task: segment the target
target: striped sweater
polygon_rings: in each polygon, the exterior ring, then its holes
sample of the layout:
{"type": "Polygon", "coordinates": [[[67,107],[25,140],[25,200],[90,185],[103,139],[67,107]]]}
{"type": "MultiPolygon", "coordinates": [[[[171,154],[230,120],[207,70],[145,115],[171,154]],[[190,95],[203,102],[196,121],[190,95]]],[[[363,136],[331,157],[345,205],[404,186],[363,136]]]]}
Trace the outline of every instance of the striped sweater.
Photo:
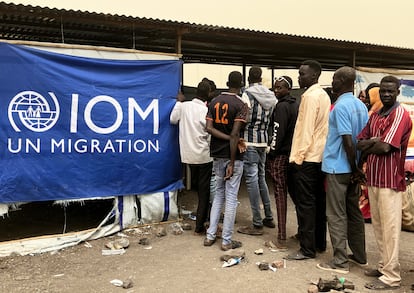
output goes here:
{"type": "Polygon", "coordinates": [[[274,93],[260,83],[253,83],[243,92],[242,98],[249,106],[249,113],[245,130],[242,136],[245,140],[247,145],[262,147],[266,147],[268,140],[268,129],[273,110],[276,105],[277,101],[274,93]]]}

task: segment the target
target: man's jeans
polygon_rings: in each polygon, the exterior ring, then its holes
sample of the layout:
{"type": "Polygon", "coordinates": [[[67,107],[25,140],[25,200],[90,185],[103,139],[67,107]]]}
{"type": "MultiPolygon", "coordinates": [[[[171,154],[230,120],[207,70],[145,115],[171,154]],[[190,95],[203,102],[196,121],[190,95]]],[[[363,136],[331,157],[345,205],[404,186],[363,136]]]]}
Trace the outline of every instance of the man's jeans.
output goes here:
{"type": "Polygon", "coordinates": [[[258,147],[248,146],[243,158],[244,168],[244,175],[251,206],[253,218],[253,225],[259,227],[263,226],[260,208],[260,204],[259,199],[261,199],[264,208],[265,218],[269,220],[273,219],[271,208],[271,203],[269,197],[268,187],[266,182],[265,173],[266,151],[266,147],[258,147]]]}
{"type": "Polygon", "coordinates": [[[234,163],[233,176],[227,180],[224,180],[227,165],[231,161],[228,159],[214,158],[213,165],[216,181],[216,192],[211,209],[210,220],[210,225],[207,231],[207,238],[213,241],[216,237],[216,234],[221,212],[223,205],[225,206],[222,236],[222,244],[225,245],[231,243],[231,239],[234,227],[237,207],[237,198],[241,179],[243,172],[243,161],[237,159],[234,163]]]}

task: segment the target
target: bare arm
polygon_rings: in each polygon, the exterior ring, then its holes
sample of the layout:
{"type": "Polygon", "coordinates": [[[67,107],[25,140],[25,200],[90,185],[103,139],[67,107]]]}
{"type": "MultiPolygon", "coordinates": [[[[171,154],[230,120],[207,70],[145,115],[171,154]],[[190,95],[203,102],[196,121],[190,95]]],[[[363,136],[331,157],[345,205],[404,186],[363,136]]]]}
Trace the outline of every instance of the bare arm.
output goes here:
{"type": "MultiPolygon", "coordinates": [[[[206,124],[206,131],[215,137],[225,140],[231,140],[231,135],[228,135],[215,128],[214,129],[213,121],[209,119],[207,119],[206,124]]],[[[245,152],[247,148],[244,139],[240,138],[239,138],[238,143],[237,145],[240,152],[241,153],[245,152]]]]}
{"type": "Polygon", "coordinates": [[[236,158],[237,153],[239,144],[244,144],[244,140],[240,139],[240,134],[241,128],[244,123],[240,121],[236,121],[233,126],[232,131],[230,135],[228,135],[214,128],[213,121],[207,118],[206,128],[207,132],[216,137],[221,139],[230,141],[230,162],[226,170],[226,174],[224,178],[226,180],[230,178],[233,174],[234,162],[236,158]]]}
{"type": "Polygon", "coordinates": [[[362,140],[357,143],[357,148],[367,155],[370,154],[374,154],[378,155],[385,154],[391,151],[392,150],[392,146],[390,144],[382,142],[379,138],[372,138],[370,139],[362,140]]]}
{"type": "Polygon", "coordinates": [[[238,150],[238,145],[240,136],[240,132],[243,124],[243,122],[239,121],[235,121],[230,136],[230,162],[227,167],[226,172],[226,176],[223,178],[226,180],[230,178],[233,174],[234,163],[236,159],[236,155],[238,150]]]}
{"type": "Polygon", "coordinates": [[[370,139],[366,139],[362,140],[357,143],[357,149],[362,150],[360,159],[358,163],[358,168],[361,169],[369,154],[374,154],[378,155],[385,154],[391,151],[393,147],[389,144],[380,141],[379,138],[372,138],[370,139]]]}
{"type": "Polygon", "coordinates": [[[181,117],[181,109],[182,103],[185,99],[185,97],[182,93],[181,90],[177,95],[176,99],[177,101],[170,115],[170,123],[173,124],[178,124],[181,117]]]}
{"type": "Polygon", "coordinates": [[[214,129],[213,121],[209,119],[207,119],[206,124],[206,128],[207,132],[211,134],[211,135],[220,139],[226,140],[230,140],[231,136],[226,134],[215,128],[214,129]]]}
{"type": "Polygon", "coordinates": [[[351,168],[352,173],[351,177],[351,181],[356,182],[364,183],[365,181],[365,175],[361,168],[357,165],[356,160],[356,155],[355,146],[353,142],[352,137],[351,135],[342,135],[342,141],[347,157],[349,163],[351,168]]]}

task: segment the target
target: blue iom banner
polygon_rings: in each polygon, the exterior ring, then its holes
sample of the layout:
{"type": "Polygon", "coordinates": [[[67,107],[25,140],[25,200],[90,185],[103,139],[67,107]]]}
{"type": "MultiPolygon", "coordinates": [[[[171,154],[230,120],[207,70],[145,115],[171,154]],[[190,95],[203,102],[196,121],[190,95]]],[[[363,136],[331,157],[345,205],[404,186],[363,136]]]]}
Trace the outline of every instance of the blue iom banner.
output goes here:
{"type": "Polygon", "coordinates": [[[114,60],[82,57],[56,53],[29,47],[0,43],[0,203],[71,199],[133,194],[143,194],[175,190],[182,187],[177,128],[169,124],[169,115],[175,103],[175,97],[179,89],[181,70],[181,60],[114,60]]]}

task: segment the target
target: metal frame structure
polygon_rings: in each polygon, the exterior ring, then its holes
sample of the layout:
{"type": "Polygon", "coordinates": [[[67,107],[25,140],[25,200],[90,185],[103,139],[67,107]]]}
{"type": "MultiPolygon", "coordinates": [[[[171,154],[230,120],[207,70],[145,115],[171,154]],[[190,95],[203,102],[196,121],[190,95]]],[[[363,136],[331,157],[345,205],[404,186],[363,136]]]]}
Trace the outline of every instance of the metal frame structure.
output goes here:
{"type": "Polygon", "coordinates": [[[0,1],[0,39],[87,45],[134,49],[149,51],[181,54],[185,63],[197,63],[236,65],[245,66],[256,65],[273,69],[282,69],[297,68],[302,61],[308,59],[316,59],[321,63],[324,70],[334,70],[344,65],[377,68],[414,69],[414,50],[410,49],[347,41],[267,32],[173,21],[96,13],[90,12],[48,8],[36,6],[10,4],[0,1]]]}

